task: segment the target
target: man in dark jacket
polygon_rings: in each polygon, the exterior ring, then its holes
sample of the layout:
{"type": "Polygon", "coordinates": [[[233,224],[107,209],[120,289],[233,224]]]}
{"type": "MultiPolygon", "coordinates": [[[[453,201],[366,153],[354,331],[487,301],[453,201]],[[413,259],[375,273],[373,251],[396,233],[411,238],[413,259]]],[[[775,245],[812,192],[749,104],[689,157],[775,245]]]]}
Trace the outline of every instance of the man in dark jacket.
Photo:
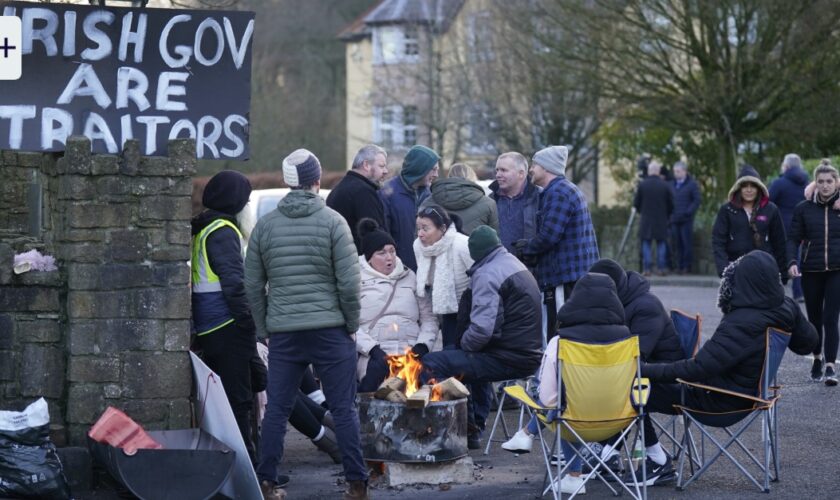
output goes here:
{"type": "MultiPolygon", "coordinates": [[[[721,321],[713,335],[693,358],[670,363],[645,363],[642,367],[642,376],[650,378],[653,383],[647,410],[675,415],[674,404],[680,404],[681,393],[679,385],[674,383],[678,378],[752,396],[757,396],[764,363],[765,332],[768,327],[775,327],[792,333],[788,348],[795,353],[802,355],[810,353],[817,344],[817,333],[801,312],[795,301],[785,296],[775,259],[766,252],[755,250],[730,264],[723,273],[717,303],[723,314],[721,321]]],[[[727,412],[741,410],[751,407],[753,402],[744,399],[689,387],[685,392],[685,406],[709,412],[727,412]]]]}
{"type": "Polygon", "coordinates": [[[525,263],[536,263],[535,277],[543,293],[544,311],[544,337],[546,341],[555,333],[556,313],[566,297],[570,296],[574,284],[599,258],[597,240],[585,197],[579,188],[564,176],[568,155],[568,148],[564,146],[551,146],[539,151],[533,157],[531,171],[533,182],[544,189],[541,193],[536,234],[532,239],[516,241],[516,247],[521,250],[525,263]]]}
{"type": "Polygon", "coordinates": [[[416,235],[416,218],[419,207],[430,194],[429,187],[434,179],[438,176],[440,156],[434,151],[426,146],[416,145],[411,148],[404,158],[401,173],[392,178],[385,184],[380,193],[384,202],[386,223],[384,227],[388,229],[396,243],[397,255],[405,266],[416,272],[417,266],[413,245],[416,235]]]}
{"type": "Polygon", "coordinates": [[[327,206],[338,212],[347,222],[351,230],[358,254],[362,254],[360,238],[357,232],[357,226],[359,221],[364,218],[374,219],[380,227],[385,227],[385,220],[384,207],[378,193],[381,184],[388,172],[386,150],[376,145],[370,144],[361,148],[357,153],[353,161],[352,168],[331,191],[326,201],[327,206]]]}
{"type": "Polygon", "coordinates": [[[673,171],[674,179],[672,183],[674,194],[674,210],[670,218],[672,246],[675,254],[674,264],[680,274],[689,273],[693,260],[693,227],[695,215],[701,204],[700,188],[692,176],[688,174],[686,164],[680,160],[674,164],[673,171]]]}
{"type": "Polygon", "coordinates": [[[517,250],[514,246],[515,241],[528,240],[536,236],[537,224],[537,215],[539,208],[540,188],[531,183],[528,174],[528,162],[524,155],[517,152],[505,152],[497,158],[495,169],[495,180],[489,187],[491,191],[490,197],[496,204],[499,223],[499,237],[504,247],[511,253],[516,254],[517,250]]]}
{"type": "Polygon", "coordinates": [[[652,268],[651,247],[653,239],[657,242],[657,268],[659,273],[663,275],[667,272],[667,256],[666,243],[668,231],[668,222],[674,208],[674,194],[670,185],[660,177],[661,164],[653,160],[649,165],[648,176],[641,180],[636,192],[633,205],[640,214],[641,221],[639,231],[642,249],[642,264],[644,275],[649,276],[652,268]]]}
{"type": "Polygon", "coordinates": [[[204,189],[202,203],[206,209],[192,220],[192,249],[191,268],[193,325],[197,335],[197,344],[203,352],[203,361],[224,380],[224,389],[251,460],[255,460],[254,446],[251,437],[251,413],[253,406],[253,393],[251,389],[251,359],[257,355],[255,326],[244,288],[244,272],[241,245],[241,236],[235,217],[247,204],[251,191],[251,185],[247,178],[237,171],[225,170],[213,176],[204,189]]]}
{"type": "MultiPolygon", "coordinates": [[[[802,168],[800,156],[793,154],[788,154],[784,157],[781,167],[781,176],[772,182],[769,188],[769,198],[778,208],[782,219],[786,234],[790,233],[793,214],[795,206],[805,200],[804,191],[809,179],[808,173],[802,168]]],[[[804,301],[800,277],[792,278],[792,289],[794,298],[800,302],[804,301]]],[[[793,257],[798,259],[798,255],[788,256],[793,257]]]]}
{"type": "MultiPolygon", "coordinates": [[[[462,374],[464,383],[482,383],[526,377],[534,374],[540,363],[542,349],[541,334],[540,293],[535,279],[523,264],[503,247],[495,231],[487,226],[478,226],[470,236],[468,245],[471,257],[476,261],[469,271],[472,294],[469,325],[461,337],[458,349],[433,352],[422,357],[427,377],[441,380],[462,374]]],[[[474,401],[471,396],[468,412],[468,444],[471,449],[480,448],[480,434],[483,423],[476,420],[476,406],[484,405],[485,401],[474,401]]],[[[473,396],[481,398],[486,397],[486,391],[478,390],[473,396]]]]}

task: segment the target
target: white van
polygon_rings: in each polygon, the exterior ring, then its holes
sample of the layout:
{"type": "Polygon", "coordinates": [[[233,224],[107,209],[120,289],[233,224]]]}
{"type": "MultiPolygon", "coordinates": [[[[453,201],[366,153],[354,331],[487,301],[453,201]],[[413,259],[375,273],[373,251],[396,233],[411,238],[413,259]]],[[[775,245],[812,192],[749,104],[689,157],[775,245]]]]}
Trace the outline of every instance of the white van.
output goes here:
{"type": "MultiPolygon", "coordinates": [[[[284,196],[290,192],[290,188],[277,188],[271,189],[253,190],[249,198],[249,202],[238,216],[238,224],[243,236],[246,246],[251,232],[259,219],[276,208],[278,203],[284,196]]],[[[323,189],[318,192],[322,198],[326,199],[329,194],[330,190],[323,189]]]]}

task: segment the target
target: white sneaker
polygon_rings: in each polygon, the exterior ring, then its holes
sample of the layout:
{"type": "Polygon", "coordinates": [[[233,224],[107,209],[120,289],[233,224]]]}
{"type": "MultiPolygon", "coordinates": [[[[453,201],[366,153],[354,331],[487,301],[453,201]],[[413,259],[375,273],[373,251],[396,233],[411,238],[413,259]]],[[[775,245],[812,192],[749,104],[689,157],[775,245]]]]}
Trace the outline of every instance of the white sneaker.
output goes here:
{"type": "Polygon", "coordinates": [[[520,429],[512,438],[501,445],[502,449],[515,453],[530,453],[533,442],[533,437],[527,433],[525,429],[520,429]]]}
{"type": "Polygon", "coordinates": [[[560,489],[563,494],[574,494],[576,491],[579,496],[586,493],[584,482],[584,478],[581,476],[572,476],[568,474],[560,480],[560,489]],[[578,491],[579,486],[580,490],[578,491]]]}

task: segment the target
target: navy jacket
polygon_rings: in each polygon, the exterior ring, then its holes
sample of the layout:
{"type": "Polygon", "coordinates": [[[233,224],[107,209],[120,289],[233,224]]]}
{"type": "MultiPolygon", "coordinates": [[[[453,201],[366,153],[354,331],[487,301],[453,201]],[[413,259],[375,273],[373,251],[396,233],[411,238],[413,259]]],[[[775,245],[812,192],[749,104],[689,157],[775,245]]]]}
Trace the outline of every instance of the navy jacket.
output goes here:
{"type": "Polygon", "coordinates": [[[770,201],[777,205],[781,215],[786,232],[790,230],[794,209],[801,201],[805,200],[804,191],[809,179],[808,173],[799,167],[792,167],[785,171],[780,177],[773,181],[769,187],[769,193],[770,201]]]}
{"type": "Polygon", "coordinates": [[[331,191],[326,200],[326,205],[339,213],[347,222],[350,227],[358,254],[362,253],[361,245],[357,227],[359,221],[363,218],[370,218],[376,221],[381,228],[387,229],[382,201],[378,194],[379,186],[355,171],[351,170],[345,176],[331,191]]]}
{"type": "Polygon", "coordinates": [[[701,204],[701,195],[699,187],[697,183],[691,175],[687,175],[683,183],[678,188],[676,180],[671,182],[674,193],[674,209],[671,217],[670,222],[674,224],[683,224],[693,222],[694,217],[701,204]]]}
{"type": "Polygon", "coordinates": [[[413,243],[416,237],[416,219],[419,206],[431,194],[427,186],[416,190],[406,185],[401,176],[397,175],[386,182],[380,192],[384,205],[386,222],[386,226],[396,243],[397,255],[405,266],[416,272],[417,266],[413,248],[413,243]]]}
{"type": "Polygon", "coordinates": [[[539,201],[541,189],[530,182],[531,179],[527,179],[522,193],[513,198],[500,195],[498,181],[493,181],[489,187],[492,193],[488,196],[495,201],[499,222],[499,236],[502,243],[509,252],[515,253],[514,243],[521,239],[532,239],[537,233],[537,215],[539,208],[539,201]]]}

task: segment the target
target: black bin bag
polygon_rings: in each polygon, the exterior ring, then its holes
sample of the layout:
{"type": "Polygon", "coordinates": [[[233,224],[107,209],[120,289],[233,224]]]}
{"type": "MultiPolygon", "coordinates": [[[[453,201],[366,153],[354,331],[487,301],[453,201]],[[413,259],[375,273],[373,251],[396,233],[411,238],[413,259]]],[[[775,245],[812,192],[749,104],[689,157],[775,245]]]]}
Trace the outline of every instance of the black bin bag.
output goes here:
{"type": "Polygon", "coordinates": [[[64,500],[72,498],[56,449],[49,439],[49,420],[48,405],[42,397],[21,412],[9,411],[0,411],[0,497],[27,498],[49,500],[64,500]]]}

